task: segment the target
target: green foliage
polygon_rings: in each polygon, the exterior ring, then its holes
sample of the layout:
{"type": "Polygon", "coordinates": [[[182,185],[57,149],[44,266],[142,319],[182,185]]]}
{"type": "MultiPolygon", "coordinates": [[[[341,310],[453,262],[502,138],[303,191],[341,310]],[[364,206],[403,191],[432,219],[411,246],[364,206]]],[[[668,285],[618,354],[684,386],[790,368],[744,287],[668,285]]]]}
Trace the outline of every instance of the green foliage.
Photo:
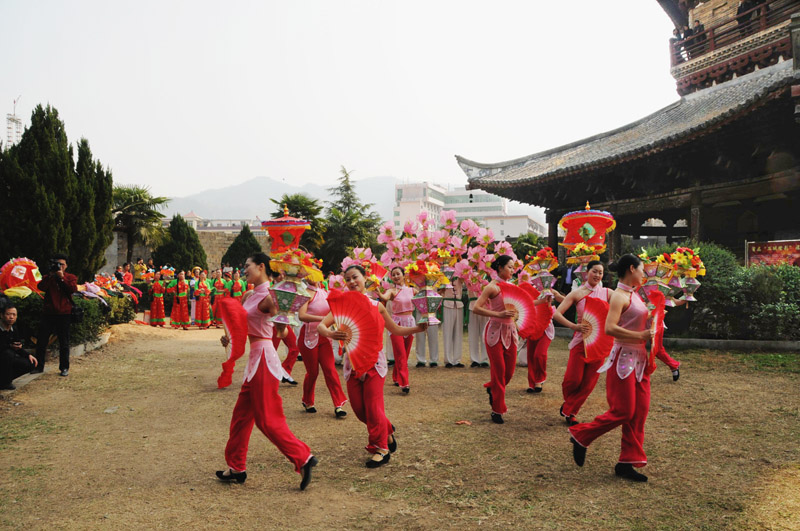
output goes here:
{"type": "Polygon", "coordinates": [[[33,111],[30,126],[24,133],[19,143],[0,153],[0,200],[7,220],[13,221],[0,224],[0,256],[4,259],[25,255],[41,264],[46,263],[53,254],[64,251],[69,257],[70,271],[77,275],[80,282],[91,279],[104,262],[104,253],[112,237],[109,223],[111,174],[104,171],[99,163],[93,160],[87,140],[79,142],[77,168],[73,161],[73,151],[69,144],[63,122],[59,119],[57,110],[39,105],[33,111]]]}
{"type": "Polygon", "coordinates": [[[181,270],[189,270],[193,267],[198,266],[204,269],[208,268],[206,255],[195,230],[187,224],[185,220],[179,215],[175,215],[171,222],[164,242],[153,252],[153,258],[155,263],[164,265],[169,264],[176,268],[176,273],[181,270]]]}
{"type": "Polygon", "coordinates": [[[256,253],[262,252],[261,246],[247,225],[243,225],[241,230],[229,247],[221,260],[223,264],[228,263],[237,268],[243,267],[246,259],[256,253]]]}
{"type": "Polygon", "coordinates": [[[147,187],[133,185],[129,186],[116,186],[113,190],[113,205],[114,229],[127,236],[126,262],[132,262],[132,255],[135,244],[139,243],[156,246],[164,241],[164,233],[162,222],[164,215],[158,211],[169,203],[169,199],[165,197],[153,197],[147,187]]]}
{"type": "MultiPolygon", "coordinates": [[[[519,236],[512,244],[512,249],[518,258],[524,261],[526,256],[533,256],[536,252],[545,247],[547,247],[547,239],[539,236],[533,233],[527,233],[519,236]]],[[[557,253],[557,249],[553,251],[557,253]]]]}
{"type": "Polygon", "coordinates": [[[323,207],[317,200],[301,193],[295,194],[284,194],[279,200],[269,199],[277,206],[271,215],[275,218],[282,217],[284,214],[283,206],[286,205],[289,215],[309,221],[310,228],[304,232],[301,238],[300,245],[310,252],[316,255],[324,242],[324,236],[326,224],[326,219],[322,217],[323,207]]]}
{"type": "MultiPolygon", "coordinates": [[[[88,342],[96,341],[109,325],[132,320],[135,313],[133,301],[130,297],[119,298],[111,297],[107,300],[111,308],[106,307],[99,299],[85,299],[81,297],[73,297],[75,304],[84,309],[84,317],[83,322],[70,324],[70,342],[72,346],[88,342]]],[[[19,317],[18,323],[26,335],[25,347],[33,347],[34,343],[31,339],[36,337],[41,319],[42,305],[42,299],[33,295],[23,299],[11,298],[17,308],[19,317]]]]}

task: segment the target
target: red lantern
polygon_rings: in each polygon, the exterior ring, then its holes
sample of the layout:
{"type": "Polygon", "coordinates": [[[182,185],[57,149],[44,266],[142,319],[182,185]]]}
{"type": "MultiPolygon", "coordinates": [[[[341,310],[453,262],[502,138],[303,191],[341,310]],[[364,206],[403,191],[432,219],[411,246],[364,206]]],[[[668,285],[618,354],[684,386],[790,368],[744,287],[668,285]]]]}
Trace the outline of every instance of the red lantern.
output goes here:
{"type": "Polygon", "coordinates": [[[289,216],[287,207],[285,204],[283,217],[262,222],[261,224],[263,229],[267,230],[271,238],[271,255],[282,253],[289,250],[298,248],[301,237],[305,230],[310,228],[309,221],[289,216]]]}
{"type": "Polygon", "coordinates": [[[593,247],[597,255],[605,250],[605,235],[616,227],[616,223],[612,215],[608,212],[590,209],[590,205],[587,201],[585,210],[571,212],[563,216],[559,222],[559,227],[566,231],[565,239],[559,244],[571,251],[578,245],[582,243],[589,247],[593,247]]]}

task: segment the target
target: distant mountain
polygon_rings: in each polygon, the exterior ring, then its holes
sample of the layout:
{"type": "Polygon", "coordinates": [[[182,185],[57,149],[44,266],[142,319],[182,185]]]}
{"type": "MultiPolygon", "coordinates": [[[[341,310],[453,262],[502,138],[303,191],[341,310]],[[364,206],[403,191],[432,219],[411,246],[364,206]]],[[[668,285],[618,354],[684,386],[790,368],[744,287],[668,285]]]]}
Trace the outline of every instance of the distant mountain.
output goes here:
{"type": "MultiPolygon", "coordinates": [[[[222,219],[253,218],[258,217],[263,220],[270,218],[275,206],[269,199],[278,199],[285,194],[302,193],[319,200],[323,204],[330,199],[329,186],[310,184],[295,186],[284,181],[266,177],[257,177],[243,183],[222,188],[208,190],[187,196],[171,198],[168,206],[164,213],[169,219],[175,214],[185,215],[192,211],[199,216],[206,219],[222,219]]],[[[373,177],[353,182],[360,200],[364,203],[373,203],[373,210],[379,213],[384,220],[391,220],[393,215],[395,184],[400,181],[393,177],[373,177]]]]}

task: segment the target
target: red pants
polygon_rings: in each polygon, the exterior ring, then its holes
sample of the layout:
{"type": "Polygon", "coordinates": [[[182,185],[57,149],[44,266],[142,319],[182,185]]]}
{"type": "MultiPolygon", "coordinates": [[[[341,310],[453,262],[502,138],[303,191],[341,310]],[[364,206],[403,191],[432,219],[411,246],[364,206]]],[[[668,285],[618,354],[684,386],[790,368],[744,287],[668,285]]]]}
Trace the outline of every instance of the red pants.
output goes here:
{"type": "Polygon", "coordinates": [[[289,350],[286,358],[282,364],[282,366],[286,372],[290,375],[298,356],[300,352],[298,348],[296,335],[291,327],[287,325],[287,335],[282,339],[273,334],[272,340],[274,348],[277,350],[279,345],[282,340],[289,350]]]}
{"type": "Polygon", "coordinates": [[[680,365],[680,363],[669,355],[665,349],[662,342],[658,347],[658,349],[656,352],[656,357],[669,367],[670,370],[673,371],[677,370],[680,365]]]}
{"type": "Polygon", "coordinates": [[[163,297],[154,297],[151,303],[150,314],[150,326],[163,326],[166,320],[165,317],[165,313],[163,297]]]}
{"type": "Polygon", "coordinates": [[[535,341],[528,339],[527,346],[528,378],[528,384],[530,388],[536,387],[546,381],[546,369],[549,346],[552,340],[544,334],[540,339],[535,341]]]}
{"type": "Polygon", "coordinates": [[[390,338],[395,362],[393,368],[392,377],[393,381],[401,387],[409,387],[409,382],[408,361],[414,337],[413,333],[407,336],[401,336],[390,334],[390,338]]]}
{"type": "Polygon", "coordinates": [[[228,466],[237,471],[246,471],[246,459],[251,432],[254,424],[294,465],[298,473],[311,456],[309,447],[295,436],[290,430],[286,422],[282,406],[282,400],[278,392],[279,382],[269,371],[263,358],[251,381],[243,383],[231,420],[229,438],[225,451],[225,456],[228,466]]]}
{"type": "Polygon", "coordinates": [[[570,349],[567,366],[562,384],[562,391],[564,402],[562,413],[567,416],[576,415],[595,387],[599,377],[598,371],[604,360],[592,362],[587,362],[584,356],[584,347],[582,342],[570,349]]]}
{"type": "Polygon", "coordinates": [[[483,386],[491,389],[492,403],[492,411],[499,414],[504,414],[508,411],[505,401],[505,390],[507,385],[511,380],[513,376],[515,368],[517,353],[517,344],[512,340],[509,348],[505,348],[500,337],[497,342],[493,347],[486,344],[486,349],[489,359],[491,380],[483,386]]]}
{"type": "Polygon", "coordinates": [[[363,381],[353,375],[347,380],[347,389],[353,411],[359,420],[367,425],[369,445],[365,449],[371,453],[376,453],[379,449],[384,452],[388,451],[388,436],[393,432],[392,425],[385,414],[383,389],[385,379],[378,374],[373,367],[367,373],[363,381]]]}
{"type": "MultiPolygon", "coordinates": [[[[305,340],[306,324],[301,329],[300,334],[299,349],[302,354],[306,369],[306,373],[303,384],[303,403],[307,406],[313,406],[315,402],[315,384],[321,367],[334,407],[341,407],[347,400],[341,385],[335,365],[331,341],[320,336],[317,345],[311,349],[305,346],[305,340]]],[[[310,326],[317,326],[317,323],[311,323],[310,326]]]]}
{"type": "Polygon", "coordinates": [[[637,382],[635,374],[630,374],[624,381],[617,376],[616,363],[607,371],[607,398],[610,409],[589,423],[580,423],[568,429],[577,442],[587,448],[595,439],[618,426],[622,425],[622,438],[619,462],[641,467],[646,465],[647,459],[643,447],[645,422],[649,411],[650,397],[650,375],[644,375],[641,382],[637,382]]]}

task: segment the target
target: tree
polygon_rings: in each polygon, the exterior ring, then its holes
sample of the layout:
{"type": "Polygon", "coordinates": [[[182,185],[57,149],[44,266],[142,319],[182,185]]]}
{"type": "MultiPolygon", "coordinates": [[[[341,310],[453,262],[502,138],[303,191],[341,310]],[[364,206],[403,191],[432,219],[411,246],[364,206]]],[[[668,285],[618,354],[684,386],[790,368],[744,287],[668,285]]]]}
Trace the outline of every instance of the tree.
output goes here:
{"type": "Polygon", "coordinates": [[[358,199],[354,186],[351,181],[350,176],[352,172],[348,172],[343,165],[340,169],[339,185],[328,189],[332,196],[337,198],[333,201],[329,202],[329,209],[335,208],[342,212],[348,212],[356,210],[363,212],[370,209],[373,205],[371,204],[361,204],[358,199]]]}
{"type": "Polygon", "coordinates": [[[127,235],[126,262],[132,262],[133,249],[136,243],[155,246],[163,241],[164,232],[162,222],[164,215],[159,212],[170,200],[165,197],[152,197],[148,188],[136,185],[116,186],[113,190],[113,200],[114,230],[127,235]]]}
{"type": "Polygon", "coordinates": [[[253,234],[247,225],[243,225],[241,230],[229,247],[221,260],[223,264],[226,263],[233,264],[234,267],[241,268],[244,264],[247,258],[256,253],[262,252],[262,248],[258,241],[253,234]]]}
{"type": "MultiPolygon", "coordinates": [[[[539,236],[529,231],[528,233],[521,235],[512,242],[512,249],[518,258],[524,261],[526,256],[533,256],[539,250],[547,246],[546,239],[539,236]]],[[[557,249],[552,251],[557,254],[557,249]]]]}
{"type": "Polygon", "coordinates": [[[175,215],[171,221],[164,241],[153,253],[154,263],[161,265],[171,264],[177,271],[184,270],[191,270],[195,265],[207,270],[207,259],[206,254],[200,242],[196,231],[179,215],[175,215]]]}
{"type": "Polygon", "coordinates": [[[325,218],[321,216],[323,208],[317,200],[301,193],[295,194],[285,194],[278,200],[270,199],[276,206],[275,211],[271,215],[275,218],[284,216],[284,204],[287,208],[289,215],[295,217],[308,220],[311,228],[305,231],[302,236],[300,241],[300,245],[310,252],[316,255],[324,242],[324,234],[326,223],[325,218]]]}

